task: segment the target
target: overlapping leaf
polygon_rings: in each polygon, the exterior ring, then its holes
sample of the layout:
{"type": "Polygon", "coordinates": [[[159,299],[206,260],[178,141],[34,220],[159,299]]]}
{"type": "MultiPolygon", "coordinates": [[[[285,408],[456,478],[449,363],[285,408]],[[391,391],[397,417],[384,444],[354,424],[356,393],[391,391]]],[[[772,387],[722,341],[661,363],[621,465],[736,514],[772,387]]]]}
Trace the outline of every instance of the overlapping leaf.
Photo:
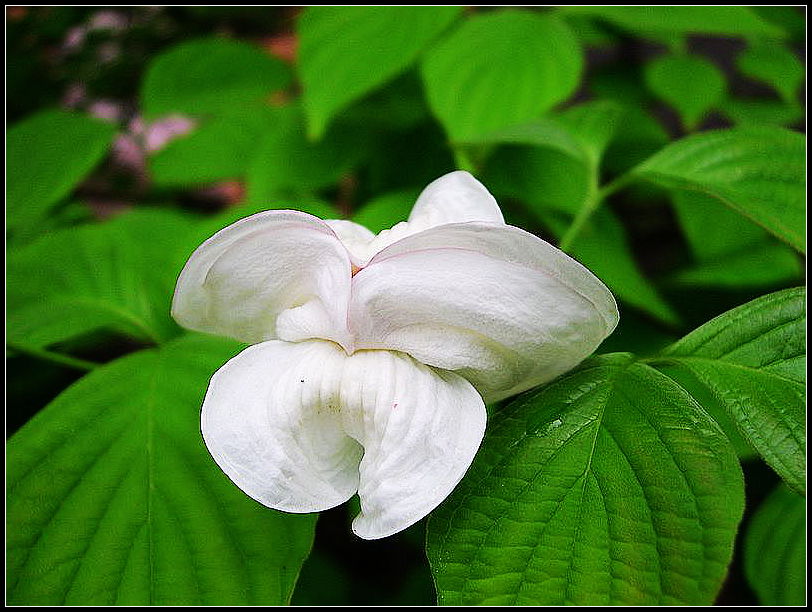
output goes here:
{"type": "Polygon", "coordinates": [[[260,506],[235,487],[210,459],[199,432],[199,409],[209,376],[239,348],[233,341],[190,335],[155,349],[132,354],[93,372],[65,391],[10,440],[7,458],[7,602],[19,605],[280,605],[288,602],[300,567],[312,545],[314,515],[284,515],[260,506]]]}
{"type": "Polygon", "coordinates": [[[711,604],[726,572],[743,503],[742,478],[734,452],[719,428],[688,394],[670,379],[620,353],[593,359],[579,369],[519,399],[493,416],[486,439],[463,483],[430,518],[427,549],[441,605],[560,605],[711,604]]]}

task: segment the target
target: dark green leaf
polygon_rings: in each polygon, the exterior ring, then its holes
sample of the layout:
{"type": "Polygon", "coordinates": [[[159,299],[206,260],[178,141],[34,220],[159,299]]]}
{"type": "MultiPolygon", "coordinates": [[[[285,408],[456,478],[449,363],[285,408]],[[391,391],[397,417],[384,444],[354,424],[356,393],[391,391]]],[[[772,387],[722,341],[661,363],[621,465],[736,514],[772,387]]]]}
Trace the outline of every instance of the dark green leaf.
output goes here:
{"type": "Polygon", "coordinates": [[[308,119],[309,133],[313,138],[320,138],[330,120],[348,104],[381,85],[407,68],[424,48],[459,15],[459,6],[311,6],[304,11],[298,22],[297,28],[299,39],[298,68],[303,87],[303,104],[308,119]]]}
{"type": "Polygon", "coordinates": [[[384,194],[363,205],[351,220],[366,227],[376,233],[392,227],[402,221],[406,221],[419,194],[412,190],[384,194]]]}
{"type": "Polygon", "coordinates": [[[764,241],[749,245],[740,251],[732,252],[699,263],[681,270],[672,277],[673,281],[681,285],[697,287],[775,287],[802,280],[804,271],[803,265],[798,254],[787,245],[764,241]]]}
{"type": "Polygon", "coordinates": [[[725,204],[754,221],[801,252],[805,252],[805,137],[801,134],[775,127],[753,126],[706,132],[687,137],[668,146],[636,168],[634,172],[637,176],[670,189],[682,189],[704,193],[720,200],[725,204]]]}
{"type": "Polygon", "coordinates": [[[596,358],[538,391],[523,396],[492,416],[486,439],[466,477],[451,496],[429,519],[427,549],[441,604],[462,605],[676,605],[712,603],[725,575],[743,505],[743,482],[736,455],[717,426],[685,391],[666,377],[626,355],[616,354],[596,358]]]}
{"type": "Polygon", "coordinates": [[[501,10],[471,17],[449,36],[426,53],[422,66],[422,72],[429,104],[453,141],[464,142],[535,119],[574,93],[580,82],[583,60],[579,43],[568,27],[552,16],[516,10],[501,10]]]}
{"type": "Polygon", "coordinates": [[[282,62],[248,43],[222,38],[206,38],[183,43],[157,56],[149,66],[141,89],[141,102],[144,112],[150,117],[172,113],[181,113],[193,115],[216,113],[240,104],[261,100],[273,92],[287,87],[291,79],[290,69],[282,62]]]}
{"type": "Polygon", "coordinates": [[[9,230],[31,232],[31,228],[43,218],[50,209],[68,195],[102,159],[107,152],[116,130],[114,126],[84,115],[53,110],[36,114],[12,126],[8,132],[6,148],[7,158],[7,212],[6,219],[9,230]]]}
{"type": "Polygon", "coordinates": [[[806,535],[806,500],[783,486],[779,486],[763,503],[752,518],[746,536],[744,548],[745,573],[751,586],[755,590],[762,605],[769,606],[804,606],[806,602],[806,588],[807,574],[805,549],[806,535]]]}
{"type": "Polygon", "coordinates": [[[713,109],[725,96],[726,82],[723,74],[714,64],[699,56],[677,55],[664,55],[648,63],[645,68],[645,78],[647,86],[654,95],[676,110],[688,131],[693,131],[709,111],[713,109]]]}
{"type": "Polygon", "coordinates": [[[804,110],[799,104],[790,105],[782,101],[770,99],[758,99],[732,98],[725,101],[721,106],[719,110],[725,114],[732,122],[738,125],[764,125],[791,126],[802,121],[804,117],[804,110]]]}
{"type": "Polygon", "coordinates": [[[723,314],[695,330],[663,352],[663,357],[652,360],[652,365],[662,364],[688,371],[725,409],[746,439],[791,487],[798,491],[805,492],[805,291],[802,287],[768,294],[723,314]]]}
{"type": "Polygon", "coordinates": [[[10,440],[7,457],[7,600],[16,605],[196,605],[287,604],[300,567],[312,544],[315,515],[284,515],[257,504],[234,486],[209,457],[199,432],[199,412],[207,381],[217,367],[234,354],[240,345],[217,337],[187,336],[157,349],[132,354],[93,372],[65,391],[10,440]]]}

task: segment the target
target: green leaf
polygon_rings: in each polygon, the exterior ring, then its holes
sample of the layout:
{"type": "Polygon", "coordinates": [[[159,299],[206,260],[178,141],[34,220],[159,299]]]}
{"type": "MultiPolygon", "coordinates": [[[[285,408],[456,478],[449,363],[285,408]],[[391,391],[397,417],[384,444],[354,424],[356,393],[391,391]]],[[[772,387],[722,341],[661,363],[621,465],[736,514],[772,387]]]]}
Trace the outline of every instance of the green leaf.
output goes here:
{"type": "Polygon", "coordinates": [[[781,28],[761,18],[758,13],[748,7],[736,6],[568,6],[561,9],[565,14],[593,16],[635,33],[662,35],[675,33],[684,34],[704,34],[726,36],[754,36],[781,37],[785,35],[781,28]]]}
{"type": "Polygon", "coordinates": [[[804,119],[804,110],[799,104],[790,105],[783,101],[767,99],[731,98],[724,101],[719,110],[727,116],[736,125],[762,125],[791,126],[800,122],[804,119]]]}
{"type": "Polygon", "coordinates": [[[596,170],[600,162],[600,158],[614,135],[623,111],[619,105],[612,101],[592,101],[569,108],[558,115],[548,115],[520,125],[513,126],[473,139],[464,144],[486,145],[497,144],[528,145],[555,149],[581,162],[591,169],[596,170]]]}
{"type": "Polygon", "coordinates": [[[749,583],[757,594],[761,604],[767,606],[804,606],[806,602],[806,582],[807,578],[805,546],[806,538],[806,500],[783,486],[779,486],[761,505],[752,518],[746,534],[744,545],[744,569],[749,583]]]}
{"type": "Polygon", "coordinates": [[[273,92],[287,87],[291,80],[291,71],[284,63],[250,44],[223,38],[205,38],[182,43],[155,57],[148,69],[142,85],[141,102],[145,114],[150,117],[172,113],[181,113],[193,115],[217,113],[243,103],[255,102],[268,96],[273,92]]]}
{"type": "Polygon", "coordinates": [[[86,376],[64,392],[10,439],[7,451],[7,596],[14,605],[196,605],[283,604],[288,602],[299,570],[312,544],[315,515],[284,515],[257,504],[230,482],[209,457],[199,433],[199,410],[210,375],[240,347],[233,341],[195,335],[185,337],[157,349],[139,352],[118,360],[86,376]]]}
{"type": "Polygon", "coordinates": [[[377,197],[368,202],[357,211],[352,217],[353,221],[366,227],[376,233],[392,227],[402,221],[407,221],[419,193],[413,189],[385,194],[377,197]]]}
{"type": "Polygon", "coordinates": [[[743,481],[736,456],[721,431],[692,398],[668,378],[620,353],[593,359],[541,389],[521,397],[492,416],[484,442],[470,470],[450,498],[430,516],[426,548],[438,590],[439,603],[451,605],[666,605],[711,604],[725,575],[743,505],[743,481]]]}
{"type": "Polygon", "coordinates": [[[747,47],[736,59],[736,65],[743,74],[755,80],[765,83],[777,91],[785,102],[798,106],[798,92],[804,80],[805,72],[803,64],[796,54],[785,45],[775,41],[759,41],[747,47]]]}
{"type": "Polygon", "coordinates": [[[724,407],[743,435],[773,469],[794,489],[801,492],[805,491],[805,288],[799,287],[765,295],[719,316],[690,333],[650,362],[657,367],[662,365],[686,372],[724,407]]]}
{"type": "Polygon", "coordinates": [[[245,107],[238,106],[226,111],[221,115],[202,125],[189,135],[175,140],[152,157],[149,164],[152,177],[155,183],[162,186],[185,185],[196,185],[229,178],[240,178],[245,175],[263,134],[272,129],[277,114],[272,108],[258,105],[245,107]]]}
{"type": "Polygon", "coordinates": [[[368,149],[366,132],[340,124],[335,124],[322,140],[316,143],[307,139],[301,110],[294,106],[274,109],[276,116],[273,125],[263,137],[249,166],[246,176],[247,200],[249,204],[263,204],[270,208],[276,208],[273,201],[293,195],[297,196],[335,184],[341,176],[358,164],[368,149]]]}
{"type": "Polygon", "coordinates": [[[805,252],[805,137],[801,134],[775,127],[753,126],[700,133],[672,143],[633,170],[636,176],[669,189],[682,189],[699,192],[712,196],[760,225],[801,252],[805,252]]]}
{"type": "Polygon", "coordinates": [[[106,223],[75,227],[54,232],[9,253],[7,295],[9,341],[33,347],[44,347],[104,328],[113,330],[143,341],[160,342],[177,334],[179,330],[169,313],[176,278],[191,250],[199,244],[191,232],[194,218],[174,212],[148,209],[131,212],[106,223]]]}
{"type": "Polygon", "coordinates": [[[310,6],[303,12],[297,23],[299,42],[298,69],[303,88],[303,104],[308,120],[310,137],[320,138],[330,120],[349,104],[399,74],[415,61],[421,51],[457,18],[461,7],[446,6],[310,6]]]}
{"type": "Polygon", "coordinates": [[[712,197],[696,192],[678,191],[671,194],[673,204],[685,237],[697,262],[675,275],[674,280],[678,283],[697,286],[725,286],[729,287],[756,286],[773,286],[801,278],[803,270],[799,256],[789,246],[775,243],[765,230],[745,217],[728,208],[718,205],[712,197]]]}
{"type": "Polygon", "coordinates": [[[646,84],[652,93],[677,111],[686,129],[691,132],[698,126],[707,113],[715,107],[725,96],[726,82],[723,74],[714,64],[699,56],[677,55],[664,55],[646,64],[645,71],[646,84]]]}
{"type": "Polygon", "coordinates": [[[530,121],[571,96],[579,86],[583,65],[582,51],[577,39],[566,25],[549,15],[516,10],[500,10],[470,17],[456,30],[426,53],[421,68],[430,107],[454,142],[466,142],[498,130],[530,121]]]}
{"type": "Polygon", "coordinates": [[[108,150],[116,130],[114,126],[81,114],[51,110],[38,113],[12,126],[8,131],[6,148],[7,158],[6,176],[7,180],[7,228],[13,232],[29,232],[57,204],[70,193],[103,158],[108,150]]]}

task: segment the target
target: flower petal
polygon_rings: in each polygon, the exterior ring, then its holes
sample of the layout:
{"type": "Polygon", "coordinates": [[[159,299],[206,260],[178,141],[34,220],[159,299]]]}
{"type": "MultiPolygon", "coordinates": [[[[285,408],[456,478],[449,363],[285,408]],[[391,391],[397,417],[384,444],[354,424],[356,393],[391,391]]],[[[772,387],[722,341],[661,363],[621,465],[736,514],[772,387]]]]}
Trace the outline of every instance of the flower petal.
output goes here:
{"type": "Polygon", "coordinates": [[[344,432],[339,404],[339,381],[346,354],[336,343],[316,341],[295,343],[270,341],[249,347],[220,368],[212,378],[202,408],[201,429],[206,445],[215,461],[234,483],[250,496],[266,506],[283,511],[300,513],[325,510],[345,502],[358,490],[358,465],[363,453],[361,446],[344,432]]]}
{"type": "Polygon", "coordinates": [[[341,390],[342,406],[349,409],[345,426],[348,433],[364,446],[364,455],[360,465],[359,496],[362,510],[353,522],[353,531],[364,539],[378,539],[405,529],[427,515],[447,497],[464,475],[478,450],[484,434],[486,415],[483,400],[469,382],[452,372],[438,372],[403,354],[386,351],[360,351],[347,358],[341,390]]]}
{"type": "Polygon", "coordinates": [[[604,284],[583,266],[553,246],[516,227],[484,223],[464,223],[439,226],[400,240],[376,255],[354,278],[349,317],[357,348],[390,349],[406,352],[422,363],[457,372],[472,382],[488,402],[499,400],[545,382],[570,369],[594,351],[617,324],[618,316],[615,300],[604,284]]]}
{"type": "Polygon", "coordinates": [[[355,265],[360,267],[369,257],[369,246],[375,237],[374,233],[362,225],[348,220],[335,220],[331,219],[325,221],[334,232],[351,255],[352,260],[355,265]]]}
{"type": "Polygon", "coordinates": [[[233,482],[251,497],[272,508],[290,512],[319,511],[338,505],[358,491],[362,510],[352,527],[360,537],[374,540],[404,529],[425,516],[449,494],[466,472],[483,438],[486,416],[483,401],[471,384],[452,372],[437,372],[405,355],[386,351],[362,351],[349,356],[333,342],[315,340],[297,343],[272,341],[252,346],[233,358],[213,376],[202,408],[201,431],[212,457],[233,482]]]}
{"type": "Polygon", "coordinates": [[[427,221],[425,228],[442,224],[475,221],[498,223],[504,223],[504,218],[495,199],[482,184],[469,173],[464,171],[454,171],[443,176],[430,183],[419,196],[411,212],[408,223],[422,218],[427,221]]]}
{"type": "Polygon", "coordinates": [[[347,342],[346,307],[350,290],[351,266],[349,254],[329,226],[318,218],[296,211],[266,211],[243,219],[220,231],[201,245],[190,257],[179,277],[172,306],[173,317],[183,326],[194,330],[229,336],[247,342],[259,342],[279,337],[291,341],[314,337],[330,338],[340,342],[347,342]]]}

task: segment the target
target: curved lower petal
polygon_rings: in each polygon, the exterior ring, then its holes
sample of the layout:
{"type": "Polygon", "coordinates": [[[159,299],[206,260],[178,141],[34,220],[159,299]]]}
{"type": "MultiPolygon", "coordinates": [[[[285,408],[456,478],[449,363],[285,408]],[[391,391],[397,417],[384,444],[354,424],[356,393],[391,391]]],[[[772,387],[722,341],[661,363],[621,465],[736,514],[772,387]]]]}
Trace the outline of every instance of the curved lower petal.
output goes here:
{"type": "Polygon", "coordinates": [[[512,226],[472,222],[435,227],[393,244],[379,253],[355,276],[349,314],[357,348],[392,349],[405,352],[429,365],[457,372],[472,382],[488,402],[499,400],[547,381],[568,370],[592,353],[617,324],[618,316],[615,300],[601,281],[568,255],[533,235],[512,226]]]}
{"type": "Polygon", "coordinates": [[[178,279],[171,312],[178,323],[189,329],[228,336],[251,343],[280,338],[292,341],[313,337],[328,338],[347,343],[346,308],[350,290],[351,266],[349,254],[330,227],[318,218],[296,211],[266,211],[243,219],[220,231],[201,245],[190,257],[178,279]]]}
{"type": "Polygon", "coordinates": [[[346,354],[334,343],[317,341],[297,343],[271,341],[249,347],[220,368],[212,378],[202,408],[201,429],[205,443],[214,460],[233,482],[252,498],[269,507],[288,512],[311,512],[324,510],[345,502],[358,490],[358,465],[363,453],[361,446],[344,432],[339,401],[339,383],[346,354]]]}
{"type": "Polygon", "coordinates": [[[342,405],[350,408],[345,426],[349,434],[364,446],[364,455],[360,465],[359,496],[362,510],[353,522],[353,531],[364,539],[379,539],[405,529],[427,515],[449,495],[470,466],[484,435],[486,416],[483,400],[469,382],[454,373],[436,371],[403,354],[386,351],[359,351],[347,359],[342,386],[342,405]]]}
{"type": "Polygon", "coordinates": [[[431,183],[422,191],[415,204],[408,219],[410,223],[418,218],[425,219],[427,227],[450,223],[477,221],[497,223],[504,223],[504,218],[495,199],[482,184],[469,173],[464,171],[455,171],[442,176],[431,183]]]}
{"type": "Polygon", "coordinates": [[[233,482],[254,499],[272,508],[290,512],[320,511],[342,503],[358,491],[362,509],[352,528],[361,538],[376,539],[396,533],[424,517],[452,491],[470,465],[484,435],[486,413],[482,399],[469,382],[454,373],[436,371],[403,354],[386,351],[361,351],[349,356],[333,342],[313,341],[294,343],[271,341],[250,347],[222,367],[213,377],[203,405],[201,424],[204,439],[212,457],[233,482]]]}

